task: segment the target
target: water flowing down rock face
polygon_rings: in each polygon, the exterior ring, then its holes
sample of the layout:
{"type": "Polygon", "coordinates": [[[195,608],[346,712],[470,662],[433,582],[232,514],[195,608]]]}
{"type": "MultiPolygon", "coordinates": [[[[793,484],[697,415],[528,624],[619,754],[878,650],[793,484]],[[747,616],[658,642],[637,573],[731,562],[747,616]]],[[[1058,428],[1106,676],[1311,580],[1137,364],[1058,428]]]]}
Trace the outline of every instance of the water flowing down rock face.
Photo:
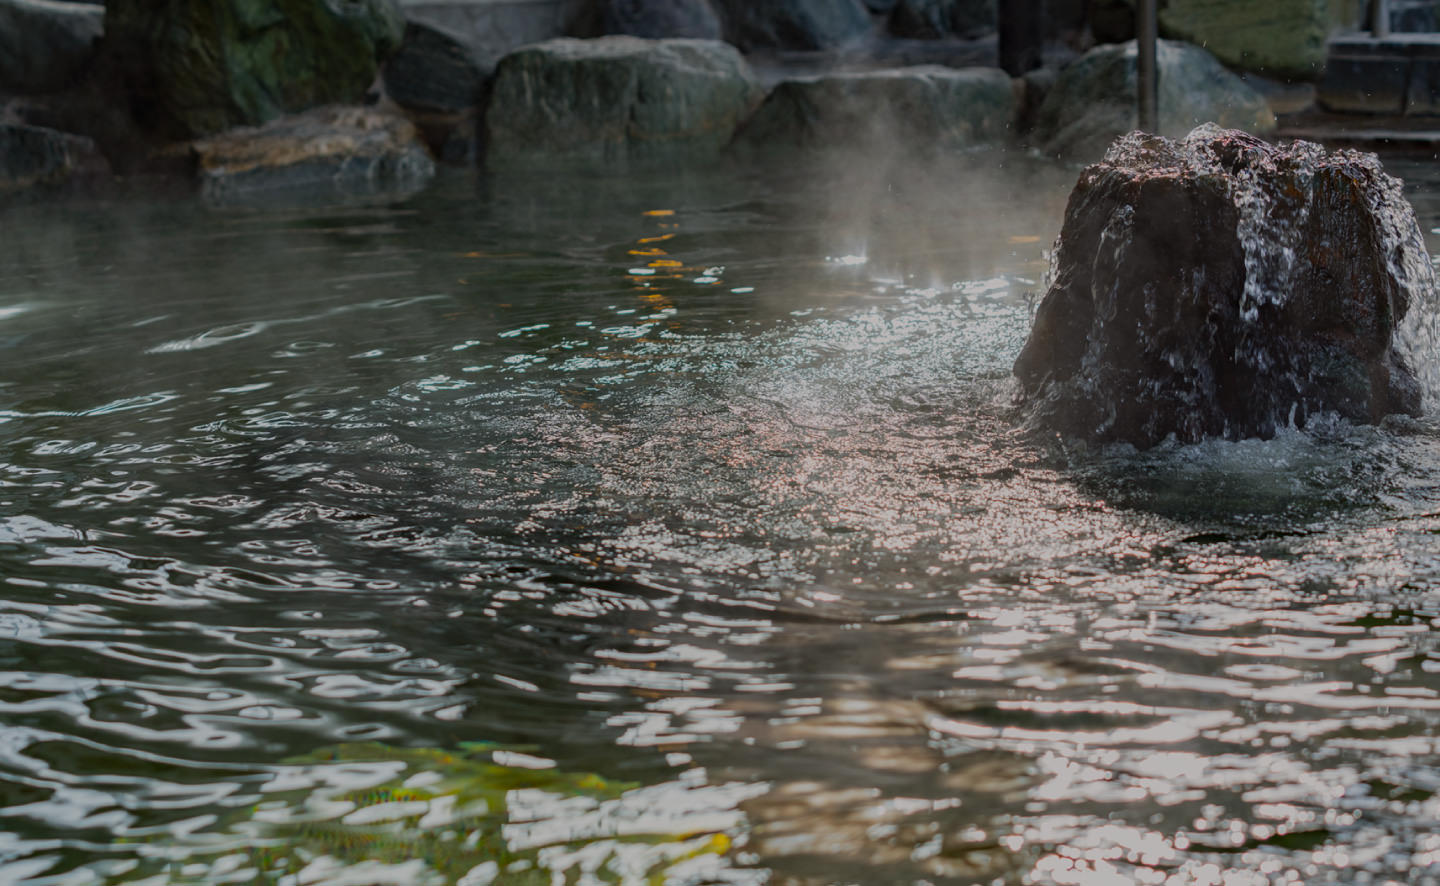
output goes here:
{"type": "Polygon", "coordinates": [[[208,135],[235,126],[260,124],[283,115],[327,104],[359,102],[374,80],[380,63],[400,45],[405,23],[394,0],[108,0],[105,24],[109,57],[133,95],[140,97],[136,110],[148,125],[176,138],[208,135]]]}
{"type": "Polygon", "coordinates": [[[1208,437],[1264,437],[1325,411],[1365,424],[1395,413],[1419,415],[1423,393],[1398,331],[1408,312],[1431,313],[1436,282],[1420,229],[1398,181],[1384,172],[1374,154],[1325,150],[1303,141],[1278,148],[1250,135],[1206,125],[1179,141],[1134,132],[1116,142],[1102,161],[1084,170],[1071,196],[1052,265],[1052,281],[1014,368],[1032,421],[1071,437],[1149,447],[1171,436],[1185,443],[1208,437]]]}

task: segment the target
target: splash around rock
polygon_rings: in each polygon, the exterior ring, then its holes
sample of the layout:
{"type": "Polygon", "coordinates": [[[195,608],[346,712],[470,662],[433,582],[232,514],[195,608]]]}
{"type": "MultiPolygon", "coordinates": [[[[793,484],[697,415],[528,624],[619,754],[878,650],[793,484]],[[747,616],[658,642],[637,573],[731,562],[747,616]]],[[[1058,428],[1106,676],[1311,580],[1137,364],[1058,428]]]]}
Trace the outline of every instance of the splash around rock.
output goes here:
{"type": "Polygon", "coordinates": [[[1185,443],[1208,437],[1266,437],[1328,411],[1358,423],[1373,423],[1392,413],[1419,415],[1423,397],[1402,323],[1411,310],[1431,312],[1436,282],[1420,229],[1396,179],[1385,173],[1374,154],[1326,150],[1304,141],[1277,147],[1242,132],[1205,125],[1178,141],[1136,132],[1115,141],[1102,162],[1084,169],[1070,199],[1052,263],[1051,282],[1014,369],[1031,422],[1092,443],[1127,442],[1143,449],[1171,437],[1185,443]]]}

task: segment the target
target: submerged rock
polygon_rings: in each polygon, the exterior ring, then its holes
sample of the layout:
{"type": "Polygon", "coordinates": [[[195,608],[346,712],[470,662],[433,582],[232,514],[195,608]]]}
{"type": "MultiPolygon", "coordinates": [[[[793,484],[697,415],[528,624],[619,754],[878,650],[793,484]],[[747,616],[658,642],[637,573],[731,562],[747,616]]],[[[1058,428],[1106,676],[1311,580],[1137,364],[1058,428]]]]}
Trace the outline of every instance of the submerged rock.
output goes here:
{"type": "Polygon", "coordinates": [[[0,0],[0,89],[22,93],[42,93],[58,91],[72,85],[87,70],[95,55],[96,43],[102,34],[105,9],[103,5],[90,3],[62,3],[51,0],[0,0]]]}
{"type": "MultiPolygon", "coordinates": [[[[1129,43],[1096,47],[1064,69],[1035,114],[1030,141],[1050,155],[1088,160],[1100,156],[1114,139],[1137,128],[1137,50],[1134,40],[1129,43]]],[[[1203,49],[1187,44],[1161,40],[1158,45],[1160,134],[1180,138],[1197,125],[1209,122],[1262,135],[1274,132],[1276,119],[1262,96],[1203,49]]]]}
{"type": "Polygon", "coordinates": [[[201,136],[244,125],[257,125],[277,117],[326,104],[359,102],[375,79],[380,61],[399,46],[405,25],[395,0],[107,0],[105,23],[109,57],[128,85],[147,124],[173,137],[201,136]]]}
{"type": "Polygon", "coordinates": [[[435,166],[413,125],[403,118],[368,108],[333,106],[279,119],[259,128],[240,128],[194,142],[193,147],[203,196],[213,202],[226,203],[262,201],[280,193],[287,199],[347,199],[412,192],[424,186],[434,176],[435,166]]]}
{"type": "Polygon", "coordinates": [[[1352,421],[1370,424],[1391,413],[1419,414],[1422,391],[1410,364],[1397,347],[1396,328],[1417,299],[1431,300],[1436,282],[1420,229],[1397,180],[1384,173],[1375,155],[1325,149],[1302,141],[1279,148],[1243,133],[1204,125],[1180,142],[1134,132],[1114,144],[1103,161],[1084,170],[1071,196],[1053,262],[1052,283],[1038,309],[1030,337],[1013,367],[1032,419],[1067,435],[1099,442],[1122,441],[1146,448],[1172,435],[1184,443],[1207,437],[1266,437],[1321,412],[1334,412],[1352,421]]]}
{"type": "Polygon", "coordinates": [[[103,177],[109,174],[108,165],[90,139],[42,127],[18,124],[0,124],[0,200],[25,193],[46,192],[62,187],[79,179],[103,177]]]}
{"type": "Polygon", "coordinates": [[[872,157],[901,153],[914,154],[998,144],[1006,140],[1017,111],[1016,90],[1010,77],[996,68],[951,69],[934,65],[859,73],[848,73],[785,81],[776,86],[736,137],[736,149],[752,152],[794,150],[849,151],[872,157]]]}
{"type": "Polygon", "coordinates": [[[517,50],[501,60],[494,76],[490,101],[485,114],[486,162],[491,169],[544,168],[558,163],[595,167],[688,165],[713,161],[763,94],[747,63],[734,47],[713,40],[646,40],[623,35],[589,40],[561,38],[517,50]]]}
{"type": "Polygon", "coordinates": [[[871,32],[872,24],[866,6],[858,0],[718,0],[717,4],[726,22],[728,38],[743,49],[825,50],[838,48],[860,40],[871,32]]]}

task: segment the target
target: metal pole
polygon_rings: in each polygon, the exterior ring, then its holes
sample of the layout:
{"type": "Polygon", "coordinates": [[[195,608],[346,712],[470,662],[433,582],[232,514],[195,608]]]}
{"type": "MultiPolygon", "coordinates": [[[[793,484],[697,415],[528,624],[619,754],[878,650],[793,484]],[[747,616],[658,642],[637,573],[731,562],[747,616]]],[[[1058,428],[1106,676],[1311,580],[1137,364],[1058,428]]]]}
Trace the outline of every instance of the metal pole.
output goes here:
{"type": "Polygon", "coordinates": [[[1372,0],[1371,11],[1371,27],[1372,35],[1376,38],[1388,38],[1391,33],[1388,0],[1372,0]]]}
{"type": "Polygon", "coordinates": [[[1139,129],[1154,133],[1158,128],[1158,82],[1159,76],[1157,60],[1158,26],[1156,6],[1156,0],[1137,0],[1136,7],[1137,70],[1138,80],[1138,111],[1139,129]]]}

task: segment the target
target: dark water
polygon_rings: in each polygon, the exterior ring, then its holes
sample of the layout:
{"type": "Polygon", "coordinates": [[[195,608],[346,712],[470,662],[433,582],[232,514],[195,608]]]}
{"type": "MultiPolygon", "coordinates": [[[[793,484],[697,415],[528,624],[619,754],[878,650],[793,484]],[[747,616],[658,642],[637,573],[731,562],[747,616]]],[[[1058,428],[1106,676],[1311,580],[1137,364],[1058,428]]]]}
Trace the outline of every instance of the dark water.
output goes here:
{"type": "MultiPolygon", "coordinates": [[[[1357,429],[1334,422],[1273,440],[1095,453],[1018,432],[1009,413],[1010,375],[1074,172],[974,157],[944,175],[853,178],[833,174],[486,181],[456,176],[408,202],[343,208],[210,210],[184,201],[18,208],[0,221],[0,882],[49,883],[1136,883],[1440,883],[1440,429],[1426,421],[1357,429]]],[[[1405,165],[1423,227],[1440,226],[1440,183],[1405,165]]]]}

